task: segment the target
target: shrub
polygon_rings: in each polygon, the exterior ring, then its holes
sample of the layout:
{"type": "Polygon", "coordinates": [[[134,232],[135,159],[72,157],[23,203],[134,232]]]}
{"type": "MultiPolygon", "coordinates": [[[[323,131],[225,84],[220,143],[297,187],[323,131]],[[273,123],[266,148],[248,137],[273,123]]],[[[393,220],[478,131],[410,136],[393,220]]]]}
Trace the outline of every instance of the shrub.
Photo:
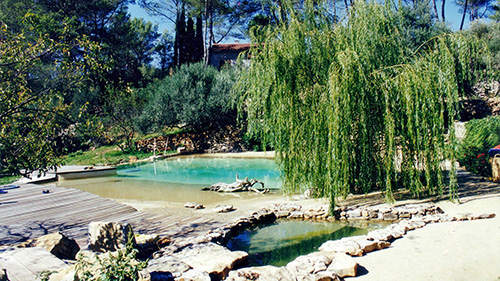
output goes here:
{"type": "Polygon", "coordinates": [[[140,261],[136,260],[136,255],[138,250],[134,248],[132,243],[133,239],[129,239],[129,242],[127,242],[125,250],[120,250],[114,253],[109,253],[108,257],[99,258],[97,255],[95,258],[96,263],[89,262],[80,254],[76,268],[77,270],[77,275],[75,276],[75,280],[89,281],[96,280],[106,280],[127,281],[138,280],[140,271],[147,267],[148,261],[140,261]]]}
{"type": "Polygon", "coordinates": [[[231,90],[238,77],[238,71],[234,69],[224,69],[220,72],[210,66],[205,67],[202,63],[183,65],[174,75],[152,84],[143,90],[142,94],[148,96],[148,101],[137,123],[139,128],[143,133],[147,133],[159,130],[166,126],[174,126],[179,125],[197,130],[215,128],[236,122],[236,113],[231,90]]]}
{"type": "Polygon", "coordinates": [[[459,163],[472,173],[478,174],[484,176],[491,176],[491,168],[489,160],[488,150],[496,145],[500,144],[500,116],[487,117],[487,118],[472,120],[466,124],[466,135],[461,145],[459,157],[458,156],[459,163]]]}

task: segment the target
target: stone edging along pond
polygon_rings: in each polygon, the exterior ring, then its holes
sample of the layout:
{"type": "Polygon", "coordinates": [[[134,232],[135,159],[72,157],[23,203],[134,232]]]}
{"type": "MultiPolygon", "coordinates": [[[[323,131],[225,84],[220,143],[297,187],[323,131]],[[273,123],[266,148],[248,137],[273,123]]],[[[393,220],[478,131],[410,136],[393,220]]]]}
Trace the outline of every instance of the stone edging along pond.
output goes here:
{"type": "Polygon", "coordinates": [[[204,235],[194,238],[173,241],[172,244],[155,253],[147,269],[151,274],[151,278],[157,272],[169,272],[173,280],[215,280],[220,279],[237,281],[242,280],[338,280],[343,277],[356,276],[358,265],[352,257],[366,254],[372,251],[383,249],[389,247],[393,241],[402,237],[409,231],[419,228],[431,223],[482,219],[493,218],[496,214],[485,214],[479,215],[465,214],[452,217],[446,214],[437,206],[430,204],[413,204],[397,207],[381,207],[341,208],[335,211],[333,216],[328,215],[328,208],[324,206],[314,209],[304,209],[298,204],[275,204],[271,207],[261,209],[248,216],[211,231],[204,235]],[[325,242],[319,247],[319,251],[298,257],[283,267],[268,266],[241,268],[233,271],[247,259],[248,253],[241,251],[231,251],[222,246],[231,238],[252,226],[274,222],[277,219],[285,219],[327,221],[377,220],[394,221],[390,225],[382,229],[374,230],[365,235],[344,238],[325,242]],[[196,279],[188,279],[196,275],[196,279]]]}

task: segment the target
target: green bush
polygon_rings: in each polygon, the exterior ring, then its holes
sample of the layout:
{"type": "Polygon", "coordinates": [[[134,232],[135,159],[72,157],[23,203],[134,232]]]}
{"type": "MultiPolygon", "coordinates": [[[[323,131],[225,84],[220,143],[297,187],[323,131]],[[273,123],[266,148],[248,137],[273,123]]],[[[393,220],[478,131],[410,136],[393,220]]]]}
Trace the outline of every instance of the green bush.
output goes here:
{"type": "Polygon", "coordinates": [[[148,102],[137,122],[139,129],[144,133],[158,131],[167,126],[181,126],[191,128],[195,130],[215,128],[236,122],[236,111],[232,89],[235,82],[238,78],[238,71],[234,69],[224,69],[219,72],[214,68],[210,66],[205,67],[202,63],[184,65],[173,75],[150,85],[141,92],[148,97],[148,102]]]}
{"type": "Polygon", "coordinates": [[[500,22],[491,22],[487,23],[483,22],[475,22],[471,25],[470,32],[476,36],[487,44],[492,54],[492,58],[484,62],[486,63],[491,63],[493,67],[497,72],[497,79],[500,69],[500,22]]]}
{"type": "Polygon", "coordinates": [[[460,152],[458,159],[460,164],[466,168],[470,172],[484,176],[491,176],[491,166],[489,160],[488,150],[500,144],[500,116],[493,116],[482,119],[471,120],[466,125],[466,135],[461,145],[460,152]]]}
{"type": "Polygon", "coordinates": [[[90,281],[98,280],[105,281],[111,280],[120,281],[127,281],[138,280],[140,271],[147,267],[148,261],[139,261],[136,259],[137,249],[133,248],[132,239],[129,238],[129,242],[127,242],[125,250],[120,250],[114,253],[109,253],[108,257],[99,258],[97,255],[94,262],[86,261],[82,254],[78,258],[78,262],[76,266],[76,271],[75,280],[90,281]]]}

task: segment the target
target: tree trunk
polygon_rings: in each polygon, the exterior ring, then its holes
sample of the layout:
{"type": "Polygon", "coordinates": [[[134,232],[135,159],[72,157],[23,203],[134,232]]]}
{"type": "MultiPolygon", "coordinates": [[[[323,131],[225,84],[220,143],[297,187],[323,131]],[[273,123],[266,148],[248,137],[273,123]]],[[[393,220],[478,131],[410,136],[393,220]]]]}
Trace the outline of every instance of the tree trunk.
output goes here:
{"type": "Polygon", "coordinates": [[[442,12],[441,10],[442,16],[442,22],[445,22],[445,1],[447,0],[442,0],[442,12]]]}
{"type": "Polygon", "coordinates": [[[208,39],[208,35],[209,23],[208,25],[209,17],[209,11],[208,13],[209,7],[209,1],[211,0],[205,0],[205,7],[204,11],[205,15],[205,21],[204,26],[205,24],[204,36],[203,40],[204,44],[204,62],[205,66],[207,66],[209,62],[209,49],[208,45],[209,45],[208,39]]]}
{"type": "Polygon", "coordinates": [[[463,28],[465,18],[467,11],[468,4],[468,0],[465,1],[464,9],[463,13],[460,27],[460,31],[464,29],[463,28]]]}
{"type": "Polygon", "coordinates": [[[436,0],[432,0],[434,12],[437,20],[439,21],[439,16],[436,3],[436,0]]]}

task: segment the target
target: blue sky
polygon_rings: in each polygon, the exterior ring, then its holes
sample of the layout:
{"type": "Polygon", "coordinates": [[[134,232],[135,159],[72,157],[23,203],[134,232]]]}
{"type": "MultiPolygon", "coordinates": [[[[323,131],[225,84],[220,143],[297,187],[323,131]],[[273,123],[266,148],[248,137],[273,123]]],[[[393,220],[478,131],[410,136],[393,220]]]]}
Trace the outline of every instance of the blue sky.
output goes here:
{"type": "MultiPolygon", "coordinates": [[[[173,33],[174,25],[161,17],[152,17],[147,14],[147,12],[136,4],[130,4],[129,7],[129,12],[132,17],[143,18],[154,23],[158,24],[159,28],[158,31],[162,32],[167,29],[172,35],[173,33]]],[[[452,27],[453,30],[459,30],[462,14],[458,10],[458,6],[454,5],[455,0],[447,0],[445,7],[445,14],[448,25],[452,27]]],[[[469,26],[469,22],[466,15],[466,17],[464,25],[464,29],[467,29],[469,26]]],[[[438,11],[441,15],[440,9],[442,1],[437,2],[438,7],[438,11]]]]}

